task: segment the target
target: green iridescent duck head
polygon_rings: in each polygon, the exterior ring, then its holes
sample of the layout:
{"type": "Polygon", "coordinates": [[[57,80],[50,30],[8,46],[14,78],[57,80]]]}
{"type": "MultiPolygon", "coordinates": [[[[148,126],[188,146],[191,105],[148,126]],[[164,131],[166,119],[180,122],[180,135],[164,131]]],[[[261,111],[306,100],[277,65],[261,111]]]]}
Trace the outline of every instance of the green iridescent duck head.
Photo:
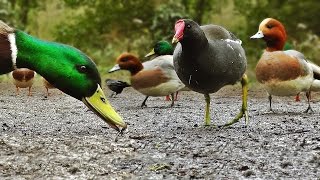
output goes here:
{"type": "Polygon", "coordinates": [[[118,126],[126,128],[126,124],[122,119],[115,111],[109,103],[104,94],[101,88],[101,78],[94,62],[87,56],[79,50],[70,46],[58,43],[40,40],[21,31],[11,28],[0,20],[0,73],[6,73],[11,71],[17,67],[20,68],[24,67],[35,71],[45,78],[51,84],[65,93],[77,99],[82,101],[93,111],[113,128],[119,131],[120,130],[118,126]]]}
{"type": "Polygon", "coordinates": [[[156,56],[167,55],[172,55],[174,50],[172,46],[169,42],[165,41],[158,41],[154,46],[152,50],[146,55],[144,56],[147,57],[154,55],[156,56]]]}

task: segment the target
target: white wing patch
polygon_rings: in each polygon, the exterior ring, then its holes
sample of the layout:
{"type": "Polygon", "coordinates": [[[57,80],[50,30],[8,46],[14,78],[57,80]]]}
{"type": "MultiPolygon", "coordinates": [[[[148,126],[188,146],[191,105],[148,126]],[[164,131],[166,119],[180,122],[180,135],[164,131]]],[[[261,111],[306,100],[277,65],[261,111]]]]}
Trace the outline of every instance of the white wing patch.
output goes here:
{"type": "Polygon", "coordinates": [[[227,42],[231,42],[236,43],[241,45],[242,43],[242,41],[240,40],[236,40],[226,39],[222,39],[227,42]]]}
{"type": "Polygon", "coordinates": [[[233,50],[234,50],[232,46],[229,44],[226,45],[233,50]]]}
{"type": "Polygon", "coordinates": [[[8,39],[10,44],[11,54],[12,61],[14,69],[16,69],[16,62],[18,50],[17,49],[15,35],[14,33],[10,33],[9,35],[8,33],[8,39]]]}

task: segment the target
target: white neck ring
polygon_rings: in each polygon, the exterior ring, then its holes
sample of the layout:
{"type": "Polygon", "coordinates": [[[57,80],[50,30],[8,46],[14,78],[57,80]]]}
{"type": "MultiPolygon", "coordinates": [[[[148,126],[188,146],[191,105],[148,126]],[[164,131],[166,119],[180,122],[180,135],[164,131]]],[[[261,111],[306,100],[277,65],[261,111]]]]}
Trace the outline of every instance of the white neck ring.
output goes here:
{"type": "Polygon", "coordinates": [[[8,33],[8,39],[10,44],[11,54],[11,58],[14,70],[15,69],[17,69],[16,64],[18,49],[17,51],[16,40],[15,35],[14,33],[10,33],[9,35],[8,33]]]}

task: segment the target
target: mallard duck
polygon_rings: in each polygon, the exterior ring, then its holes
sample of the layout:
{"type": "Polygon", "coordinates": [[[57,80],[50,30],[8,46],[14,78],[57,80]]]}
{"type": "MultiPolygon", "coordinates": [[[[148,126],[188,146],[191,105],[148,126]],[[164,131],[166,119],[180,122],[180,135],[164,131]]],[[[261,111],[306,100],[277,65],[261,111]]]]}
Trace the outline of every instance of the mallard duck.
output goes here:
{"type": "Polygon", "coordinates": [[[224,125],[227,126],[239,121],[240,118],[245,117],[246,122],[248,121],[247,104],[247,87],[248,81],[245,74],[247,64],[245,52],[241,45],[241,41],[237,39],[234,35],[221,26],[215,25],[211,25],[199,26],[197,23],[190,19],[180,19],[175,24],[175,34],[172,41],[174,43],[178,43],[174,51],[173,59],[174,63],[174,67],[181,81],[189,88],[194,91],[204,94],[206,103],[205,118],[205,125],[210,125],[210,93],[213,93],[225,86],[234,84],[241,80],[243,97],[242,102],[242,107],[239,114],[235,118],[224,125]]]}
{"type": "Polygon", "coordinates": [[[0,21],[0,73],[3,74],[10,72],[18,68],[27,68],[35,71],[46,79],[54,86],[63,92],[81,101],[113,128],[120,131],[118,126],[126,128],[126,124],[122,119],[120,115],[118,115],[109,103],[100,87],[101,81],[100,75],[94,62],[87,56],[79,50],[73,47],[59,43],[46,41],[41,40],[29,35],[22,31],[10,27],[2,21],[0,21]]]}
{"type": "MultiPolygon", "coordinates": [[[[173,46],[167,41],[162,40],[155,43],[152,50],[144,57],[151,57],[150,61],[151,60],[156,57],[164,55],[173,55],[173,50],[174,52],[173,46]]],[[[178,95],[179,91],[189,91],[190,89],[186,87],[183,88],[176,92],[174,100],[176,101],[178,99],[178,95]]],[[[166,98],[167,101],[171,100],[169,95],[167,95],[166,98]]]]}
{"type": "Polygon", "coordinates": [[[169,42],[162,40],[163,41],[159,41],[155,43],[152,49],[149,53],[144,56],[147,57],[151,57],[155,56],[155,57],[163,55],[173,55],[173,51],[174,51],[173,47],[169,42]]]}
{"type": "Polygon", "coordinates": [[[137,56],[130,53],[123,53],[116,59],[116,65],[108,72],[113,72],[121,69],[130,71],[131,75],[131,86],[136,90],[145,95],[147,95],[140,107],[146,106],[146,102],[149,96],[162,96],[171,95],[172,96],[171,107],[174,105],[174,93],[184,87],[184,84],[180,81],[173,68],[172,55],[161,56],[157,57],[150,61],[144,62],[144,64],[141,63],[137,56]]]}
{"type": "Polygon", "coordinates": [[[29,70],[31,69],[24,68],[20,68],[13,71],[12,72],[13,82],[16,87],[16,94],[19,95],[19,88],[28,88],[28,96],[32,96],[31,89],[34,82],[34,78],[36,74],[35,71],[29,70]]]}
{"type": "Polygon", "coordinates": [[[281,22],[272,18],[266,18],[260,23],[258,32],[250,38],[252,39],[263,39],[266,43],[267,46],[259,61],[256,66],[256,77],[259,82],[264,85],[265,88],[268,93],[269,101],[269,108],[272,112],[271,99],[272,101],[272,95],[279,96],[296,96],[301,92],[305,92],[308,100],[308,109],[304,112],[312,111],[310,103],[311,91],[320,91],[320,67],[315,64],[308,61],[302,53],[294,50],[287,50],[283,51],[287,36],[285,28],[281,22]]]}

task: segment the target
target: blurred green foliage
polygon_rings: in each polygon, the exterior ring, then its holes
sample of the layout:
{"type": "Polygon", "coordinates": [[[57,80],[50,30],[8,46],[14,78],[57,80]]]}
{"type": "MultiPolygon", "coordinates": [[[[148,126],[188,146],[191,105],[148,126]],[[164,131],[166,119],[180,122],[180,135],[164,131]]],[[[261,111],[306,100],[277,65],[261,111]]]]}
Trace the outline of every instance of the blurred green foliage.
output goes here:
{"type": "Polygon", "coordinates": [[[265,46],[264,41],[253,41],[248,38],[258,31],[259,22],[268,17],[273,17],[283,22],[287,30],[288,36],[288,42],[292,48],[303,52],[308,58],[320,65],[320,22],[318,18],[320,14],[320,8],[318,0],[310,0],[306,1],[296,0],[212,0],[133,0],[45,0],[41,1],[35,0],[0,0],[0,13],[1,19],[13,26],[27,31],[32,34],[45,39],[57,41],[72,45],[86,52],[98,65],[100,70],[104,72],[112,66],[117,56],[124,51],[130,51],[142,57],[150,50],[155,42],[161,40],[172,40],[174,23],[178,18],[191,18],[202,24],[212,23],[222,25],[231,31],[241,39],[247,54],[249,67],[249,75],[254,76],[253,70],[265,46]]]}

